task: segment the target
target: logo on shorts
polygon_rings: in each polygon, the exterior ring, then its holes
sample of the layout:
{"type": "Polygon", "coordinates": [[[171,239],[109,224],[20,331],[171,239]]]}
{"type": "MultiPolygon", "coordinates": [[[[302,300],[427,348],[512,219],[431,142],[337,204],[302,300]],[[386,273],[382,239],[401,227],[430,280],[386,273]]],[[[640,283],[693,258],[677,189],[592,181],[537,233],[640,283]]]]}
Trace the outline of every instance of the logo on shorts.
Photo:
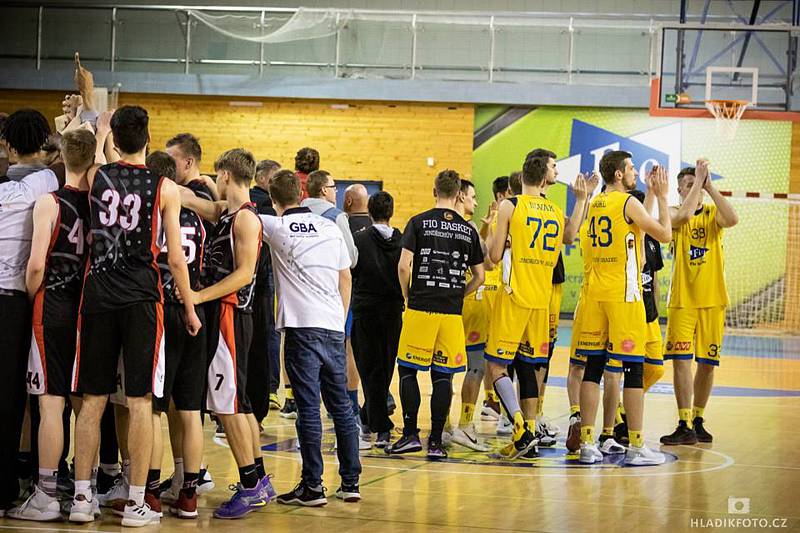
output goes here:
{"type": "Polygon", "coordinates": [[[541,347],[540,345],[540,350],[541,354],[547,354],[549,351],[549,343],[542,343],[541,347]]]}
{"type": "Polygon", "coordinates": [[[455,362],[457,365],[461,365],[463,361],[464,356],[460,353],[457,353],[455,357],[455,362]]]}
{"type": "Polygon", "coordinates": [[[626,339],[622,341],[622,349],[624,352],[629,353],[633,351],[635,347],[636,346],[634,341],[630,339],[626,339]]]}
{"type": "Polygon", "coordinates": [[[497,355],[502,355],[506,352],[501,348],[498,348],[497,351],[497,355]]]}
{"type": "Polygon", "coordinates": [[[475,341],[479,340],[480,336],[479,332],[475,331],[473,331],[469,333],[468,338],[469,341],[474,343],[475,341]]]}
{"type": "Polygon", "coordinates": [[[444,365],[448,364],[447,363],[447,357],[443,355],[442,351],[437,351],[432,357],[433,362],[437,364],[444,365]]]}
{"type": "Polygon", "coordinates": [[[665,348],[667,352],[670,352],[673,348],[673,343],[670,341],[669,340],[666,344],[665,348]]]}
{"type": "Polygon", "coordinates": [[[690,351],[691,349],[691,342],[687,341],[678,341],[673,344],[673,347],[674,351],[690,351]]]}

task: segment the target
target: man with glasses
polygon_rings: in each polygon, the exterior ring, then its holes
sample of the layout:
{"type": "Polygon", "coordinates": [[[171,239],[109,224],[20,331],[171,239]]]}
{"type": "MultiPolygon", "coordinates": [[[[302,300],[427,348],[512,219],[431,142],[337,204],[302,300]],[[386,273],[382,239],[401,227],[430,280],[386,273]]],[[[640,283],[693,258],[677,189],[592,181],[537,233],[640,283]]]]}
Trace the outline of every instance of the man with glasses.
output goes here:
{"type": "Polygon", "coordinates": [[[301,206],[306,207],[314,214],[321,216],[335,223],[342,232],[351,261],[351,268],[355,266],[358,257],[358,253],[351,235],[347,214],[336,207],[336,184],[332,175],[324,170],[315,170],[308,175],[307,188],[309,197],[302,201],[301,206]]]}

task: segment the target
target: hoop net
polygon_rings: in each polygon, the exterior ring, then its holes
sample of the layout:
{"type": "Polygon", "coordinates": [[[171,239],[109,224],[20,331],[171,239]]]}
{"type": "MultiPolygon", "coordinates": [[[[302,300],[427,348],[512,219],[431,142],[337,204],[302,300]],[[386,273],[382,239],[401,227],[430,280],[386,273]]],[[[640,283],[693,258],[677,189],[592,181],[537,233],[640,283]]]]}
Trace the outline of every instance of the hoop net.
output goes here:
{"type": "Polygon", "coordinates": [[[714,117],[716,121],[716,132],[729,140],[735,137],[741,117],[746,109],[751,103],[744,100],[729,100],[713,99],[705,101],[705,105],[708,110],[714,117]]]}

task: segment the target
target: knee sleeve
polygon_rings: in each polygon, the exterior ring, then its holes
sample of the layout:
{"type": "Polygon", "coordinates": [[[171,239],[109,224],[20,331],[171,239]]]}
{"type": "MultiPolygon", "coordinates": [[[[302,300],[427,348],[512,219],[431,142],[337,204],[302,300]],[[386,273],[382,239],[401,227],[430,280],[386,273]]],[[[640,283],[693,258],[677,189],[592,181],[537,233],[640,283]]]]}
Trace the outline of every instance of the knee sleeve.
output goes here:
{"type": "Polygon", "coordinates": [[[606,358],[599,356],[589,356],[586,361],[583,379],[584,382],[589,381],[599,385],[605,368],[606,358]]]}
{"type": "Polygon", "coordinates": [[[624,388],[636,388],[640,389],[643,388],[643,362],[623,362],[624,376],[624,388]]]}
{"type": "Polygon", "coordinates": [[[476,374],[479,378],[484,375],[485,361],[482,350],[468,350],[467,355],[468,361],[467,374],[476,374]]]}
{"type": "Polygon", "coordinates": [[[515,360],[514,364],[516,367],[519,384],[519,390],[520,398],[524,400],[525,399],[538,398],[538,386],[536,378],[536,364],[524,362],[519,360],[515,360]]]}

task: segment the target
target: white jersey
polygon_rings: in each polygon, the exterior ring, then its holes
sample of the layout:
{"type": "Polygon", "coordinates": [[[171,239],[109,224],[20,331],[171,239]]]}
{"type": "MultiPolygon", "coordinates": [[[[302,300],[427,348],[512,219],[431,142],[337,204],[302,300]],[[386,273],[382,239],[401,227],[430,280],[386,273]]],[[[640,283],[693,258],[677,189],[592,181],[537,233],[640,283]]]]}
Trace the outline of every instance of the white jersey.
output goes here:
{"type": "Polygon", "coordinates": [[[312,213],[307,207],[289,208],[281,217],[261,215],[265,243],[269,244],[275,280],[277,306],[276,329],[281,330],[288,328],[319,328],[333,331],[344,332],[345,314],[339,290],[339,271],[350,268],[351,261],[342,232],[335,223],[312,213]]]}
{"type": "Polygon", "coordinates": [[[0,185],[0,289],[26,291],[25,275],[27,263],[29,259],[33,229],[32,215],[35,202],[38,197],[58,190],[59,184],[57,177],[51,170],[45,169],[29,174],[20,181],[10,181],[0,185]]]}

